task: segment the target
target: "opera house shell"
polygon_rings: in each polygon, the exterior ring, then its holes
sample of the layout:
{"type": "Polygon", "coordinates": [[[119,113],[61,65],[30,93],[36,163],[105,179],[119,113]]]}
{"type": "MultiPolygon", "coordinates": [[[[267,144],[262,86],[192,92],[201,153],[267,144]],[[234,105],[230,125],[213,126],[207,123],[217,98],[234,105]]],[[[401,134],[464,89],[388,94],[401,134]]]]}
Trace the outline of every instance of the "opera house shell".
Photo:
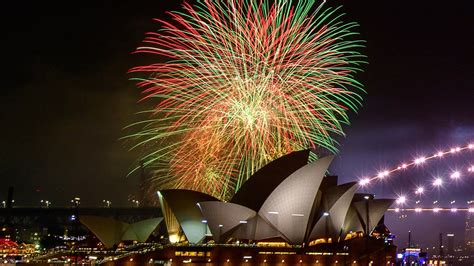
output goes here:
{"type": "Polygon", "coordinates": [[[329,156],[308,163],[309,150],[290,153],[270,163],[254,174],[240,189],[229,202],[224,202],[203,193],[187,190],[163,190],[158,193],[170,241],[174,243],[178,242],[199,243],[205,241],[212,241],[216,243],[229,243],[233,241],[283,242],[289,245],[310,246],[319,243],[339,242],[356,236],[370,235],[381,222],[385,212],[394,201],[390,199],[375,199],[369,194],[357,194],[358,184],[354,182],[337,185],[337,177],[326,175],[334,156],[329,156]]]}
{"type": "Polygon", "coordinates": [[[111,248],[115,245],[123,241],[130,241],[145,242],[147,240],[163,219],[163,217],[143,220],[132,224],[126,223],[115,219],[97,216],[81,215],[80,218],[80,222],[87,227],[90,231],[94,233],[101,242],[106,248],[111,248]]]}

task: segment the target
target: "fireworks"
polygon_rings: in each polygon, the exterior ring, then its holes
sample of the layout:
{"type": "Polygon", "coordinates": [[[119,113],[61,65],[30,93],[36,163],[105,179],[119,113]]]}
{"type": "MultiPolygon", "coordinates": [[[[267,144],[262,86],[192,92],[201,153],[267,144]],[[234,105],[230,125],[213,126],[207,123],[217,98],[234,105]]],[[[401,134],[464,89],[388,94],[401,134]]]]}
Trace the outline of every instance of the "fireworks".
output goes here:
{"type": "Polygon", "coordinates": [[[365,58],[358,51],[363,45],[353,30],[357,23],[342,23],[338,8],[326,8],[314,5],[314,1],[297,1],[294,6],[290,0],[203,0],[193,6],[184,2],[182,12],[171,12],[172,22],[156,20],[162,24],[161,31],[148,33],[143,46],[138,48],[136,52],[156,56],[157,63],[136,67],[130,71],[135,76],[147,76],[134,79],[143,90],[144,98],[155,103],[155,108],[146,112],[151,115],[148,120],[135,124],[142,128],[140,132],[129,136],[138,138],[138,146],[145,147],[148,152],[143,159],[145,165],[155,168],[154,183],[163,188],[184,188],[202,191],[223,199],[228,198],[257,170],[272,160],[293,151],[310,148],[324,148],[332,152],[337,151],[334,135],[343,135],[342,126],[348,123],[348,111],[355,110],[360,106],[362,85],[353,78],[365,58]]]}

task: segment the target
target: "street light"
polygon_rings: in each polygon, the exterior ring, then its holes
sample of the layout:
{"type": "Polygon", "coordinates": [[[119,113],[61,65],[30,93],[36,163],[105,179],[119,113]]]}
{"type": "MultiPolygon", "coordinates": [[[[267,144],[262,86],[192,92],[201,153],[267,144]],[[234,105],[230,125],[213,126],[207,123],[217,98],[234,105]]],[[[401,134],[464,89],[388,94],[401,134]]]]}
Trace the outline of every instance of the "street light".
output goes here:
{"type": "Polygon", "coordinates": [[[78,197],[75,197],[75,198],[71,200],[71,204],[72,202],[74,206],[77,207],[80,205],[80,200],[82,200],[78,197]]]}
{"type": "Polygon", "coordinates": [[[137,200],[132,200],[132,203],[135,204],[135,207],[139,207],[140,202],[137,200]]]}
{"type": "Polygon", "coordinates": [[[42,200],[40,201],[41,205],[44,205],[44,207],[49,208],[49,207],[51,203],[51,202],[47,200],[42,200]]]}
{"type": "Polygon", "coordinates": [[[110,208],[112,202],[109,200],[103,200],[103,202],[105,206],[105,207],[110,208]]]}

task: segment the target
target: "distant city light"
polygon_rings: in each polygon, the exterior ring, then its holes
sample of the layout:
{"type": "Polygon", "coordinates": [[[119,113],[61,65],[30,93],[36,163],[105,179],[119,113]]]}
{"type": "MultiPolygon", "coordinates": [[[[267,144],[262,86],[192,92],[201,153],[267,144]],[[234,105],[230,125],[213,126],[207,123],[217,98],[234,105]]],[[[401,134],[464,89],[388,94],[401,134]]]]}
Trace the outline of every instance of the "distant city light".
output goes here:
{"type": "Polygon", "coordinates": [[[132,200],[131,202],[137,207],[139,207],[140,202],[137,200],[132,200]]]}
{"type": "Polygon", "coordinates": [[[415,212],[422,212],[422,208],[415,208],[415,212]]]}
{"type": "Polygon", "coordinates": [[[438,212],[440,211],[440,208],[433,208],[433,212],[437,213],[438,212]]]}
{"type": "Polygon", "coordinates": [[[102,201],[104,205],[104,207],[110,208],[112,203],[110,200],[104,200],[102,201]]]}

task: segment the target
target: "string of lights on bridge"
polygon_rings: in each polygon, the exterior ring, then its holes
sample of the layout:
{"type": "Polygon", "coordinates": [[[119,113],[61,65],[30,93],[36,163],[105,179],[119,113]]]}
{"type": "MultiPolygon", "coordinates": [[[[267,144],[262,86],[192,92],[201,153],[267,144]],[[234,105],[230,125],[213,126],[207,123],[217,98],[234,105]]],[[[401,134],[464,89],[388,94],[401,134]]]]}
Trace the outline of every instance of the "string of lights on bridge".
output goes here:
{"type": "MultiPolygon", "coordinates": [[[[423,207],[407,208],[392,208],[388,209],[388,211],[395,212],[416,212],[414,213],[429,212],[437,213],[444,212],[454,213],[463,212],[474,213],[474,204],[474,200],[470,201],[468,201],[467,204],[473,206],[473,207],[464,208],[450,207],[439,207],[435,205],[438,204],[438,201],[434,201],[433,203],[436,207],[428,208],[423,207]]],[[[451,205],[455,204],[455,200],[450,202],[451,205]]],[[[417,201],[416,204],[420,204],[420,201],[417,201]]]]}
{"type": "MultiPolygon", "coordinates": [[[[445,158],[448,155],[458,154],[467,151],[474,151],[474,142],[467,145],[450,148],[449,150],[439,151],[429,156],[421,156],[411,161],[399,164],[399,165],[391,169],[382,170],[372,177],[364,177],[359,180],[360,187],[366,187],[375,181],[380,181],[385,179],[389,176],[396,173],[408,170],[426,163],[432,160],[445,158]]],[[[389,209],[389,211],[402,212],[400,211],[415,212],[424,212],[429,211],[437,213],[438,212],[449,212],[453,213],[460,212],[467,212],[474,213],[474,208],[469,207],[465,208],[447,207],[439,207],[435,206],[431,208],[423,208],[419,207],[411,208],[397,208],[389,209]]],[[[463,176],[469,174],[474,174],[474,165],[467,166],[467,173],[459,170],[453,171],[449,176],[450,179],[454,181],[458,180],[463,176]]],[[[441,177],[436,177],[432,182],[432,187],[437,188],[441,188],[446,181],[441,177]]],[[[423,186],[418,186],[413,191],[415,195],[419,197],[426,192],[426,188],[423,186]]],[[[401,206],[407,202],[408,198],[404,195],[400,195],[395,202],[401,206]]],[[[474,201],[468,201],[467,205],[473,205],[474,201]]],[[[456,201],[451,201],[450,204],[453,205],[456,201]]],[[[417,199],[416,204],[421,203],[417,199]]],[[[432,203],[437,204],[438,200],[432,203]]]]}

